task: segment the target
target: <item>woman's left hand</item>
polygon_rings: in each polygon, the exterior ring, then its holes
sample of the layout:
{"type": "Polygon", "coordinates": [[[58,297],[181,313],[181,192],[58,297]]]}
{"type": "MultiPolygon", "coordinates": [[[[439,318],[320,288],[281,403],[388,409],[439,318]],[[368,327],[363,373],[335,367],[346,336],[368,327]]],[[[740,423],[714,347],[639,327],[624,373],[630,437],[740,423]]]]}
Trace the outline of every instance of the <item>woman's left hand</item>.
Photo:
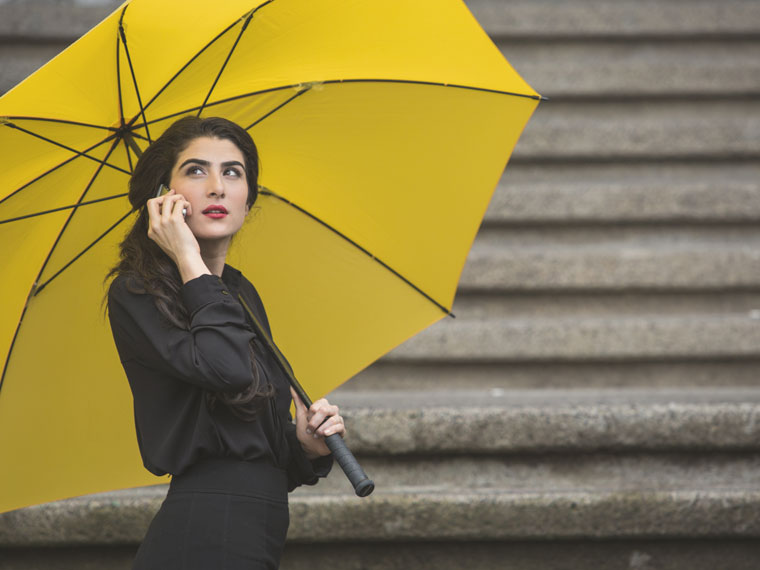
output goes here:
{"type": "Polygon", "coordinates": [[[339,408],[323,398],[314,402],[308,410],[295,391],[291,387],[291,393],[296,407],[296,431],[297,437],[308,458],[312,459],[331,454],[323,438],[334,434],[339,434],[343,437],[346,432],[343,419],[339,414],[339,408]]]}

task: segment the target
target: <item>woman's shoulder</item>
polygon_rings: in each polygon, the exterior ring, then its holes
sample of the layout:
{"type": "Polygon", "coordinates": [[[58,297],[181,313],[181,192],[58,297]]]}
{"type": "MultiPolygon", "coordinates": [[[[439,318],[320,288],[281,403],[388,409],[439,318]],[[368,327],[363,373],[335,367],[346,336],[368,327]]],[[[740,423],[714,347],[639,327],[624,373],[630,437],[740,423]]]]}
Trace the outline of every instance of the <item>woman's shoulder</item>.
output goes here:
{"type": "Polygon", "coordinates": [[[236,289],[254,312],[258,319],[262,321],[268,333],[269,331],[269,323],[265,307],[262,298],[252,282],[240,271],[229,265],[225,265],[223,279],[236,289]]]}
{"type": "Polygon", "coordinates": [[[255,287],[247,277],[238,269],[226,263],[221,278],[233,288],[249,294],[253,294],[256,299],[260,299],[258,292],[255,287]]]}
{"type": "Polygon", "coordinates": [[[116,275],[112,280],[108,288],[108,296],[109,302],[113,299],[136,295],[143,295],[147,293],[142,280],[139,276],[127,273],[122,273],[116,275]]]}

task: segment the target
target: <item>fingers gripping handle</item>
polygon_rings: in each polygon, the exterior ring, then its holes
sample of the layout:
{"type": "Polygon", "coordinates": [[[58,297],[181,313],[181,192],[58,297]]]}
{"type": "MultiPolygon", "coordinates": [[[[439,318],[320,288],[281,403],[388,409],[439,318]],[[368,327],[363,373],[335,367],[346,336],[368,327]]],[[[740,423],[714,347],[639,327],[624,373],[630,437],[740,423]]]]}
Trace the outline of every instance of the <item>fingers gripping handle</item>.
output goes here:
{"type": "Polygon", "coordinates": [[[352,485],[357,496],[361,497],[365,497],[372,493],[374,489],[374,482],[370,480],[352,453],[346,445],[342,437],[338,433],[325,437],[325,442],[352,485]]]}

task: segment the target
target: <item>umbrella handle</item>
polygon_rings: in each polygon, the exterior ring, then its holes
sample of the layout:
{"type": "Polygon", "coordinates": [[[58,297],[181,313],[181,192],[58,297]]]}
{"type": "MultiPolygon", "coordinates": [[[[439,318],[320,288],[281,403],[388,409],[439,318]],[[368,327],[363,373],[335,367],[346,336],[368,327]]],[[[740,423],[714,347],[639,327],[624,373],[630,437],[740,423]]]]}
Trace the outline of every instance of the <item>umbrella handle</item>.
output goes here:
{"type": "MultiPolygon", "coordinates": [[[[368,478],[356,459],[339,434],[333,434],[325,438],[326,444],[353,486],[357,496],[366,497],[374,491],[374,482],[368,478]]],[[[312,401],[294,375],[289,365],[269,336],[264,330],[259,321],[240,293],[238,299],[250,318],[256,332],[263,343],[272,355],[282,371],[288,379],[290,384],[307,407],[311,407],[312,401]]]]}
{"type": "Polygon", "coordinates": [[[324,438],[325,442],[352,485],[357,496],[361,497],[365,497],[372,493],[374,489],[374,483],[366,474],[352,453],[348,448],[343,438],[338,434],[333,434],[324,438]]]}

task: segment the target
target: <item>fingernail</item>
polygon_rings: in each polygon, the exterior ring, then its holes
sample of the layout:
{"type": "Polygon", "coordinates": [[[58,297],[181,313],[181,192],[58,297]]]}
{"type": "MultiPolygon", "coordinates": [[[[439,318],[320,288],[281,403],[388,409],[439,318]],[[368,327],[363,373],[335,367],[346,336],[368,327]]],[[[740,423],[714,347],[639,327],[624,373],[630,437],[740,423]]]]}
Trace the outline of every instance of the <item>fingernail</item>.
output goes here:
{"type": "Polygon", "coordinates": [[[310,428],[306,428],[306,433],[308,434],[312,434],[313,432],[314,431],[310,428]]]}
{"type": "Polygon", "coordinates": [[[319,434],[316,433],[312,436],[316,439],[318,439],[320,437],[319,434]]]}

